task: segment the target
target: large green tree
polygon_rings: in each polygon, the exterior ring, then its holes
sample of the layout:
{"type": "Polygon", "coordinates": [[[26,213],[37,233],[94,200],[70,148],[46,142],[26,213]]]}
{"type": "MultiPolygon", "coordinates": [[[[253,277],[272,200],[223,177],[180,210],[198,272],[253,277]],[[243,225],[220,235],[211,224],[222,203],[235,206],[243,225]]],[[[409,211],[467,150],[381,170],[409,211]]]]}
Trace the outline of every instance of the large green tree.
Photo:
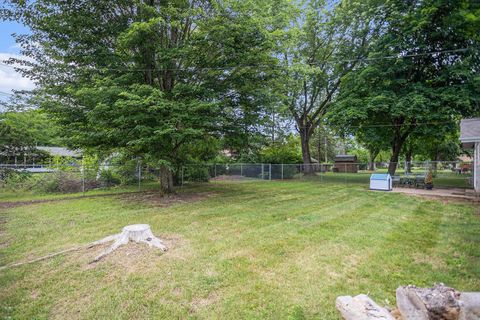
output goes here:
{"type": "Polygon", "coordinates": [[[401,151],[410,135],[420,139],[458,130],[455,121],[461,117],[478,114],[479,110],[480,79],[478,75],[479,67],[479,35],[472,32],[478,25],[480,3],[466,0],[450,0],[404,1],[389,1],[389,12],[386,31],[375,44],[369,58],[362,67],[346,76],[342,81],[340,97],[330,117],[338,125],[352,132],[357,128],[377,128],[378,136],[391,146],[391,154],[389,173],[394,175],[401,151]]]}
{"type": "Polygon", "coordinates": [[[316,129],[320,124],[338,94],[341,79],[355,69],[359,60],[366,56],[371,42],[375,38],[382,26],[382,6],[380,2],[372,1],[340,0],[342,1],[310,1],[303,5],[300,16],[291,16],[292,23],[286,30],[286,35],[278,50],[279,63],[283,68],[280,76],[283,86],[279,86],[284,96],[284,102],[296,124],[301,140],[303,164],[311,164],[310,141],[316,129]]]}
{"type": "Polygon", "coordinates": [[[144,159],[160,166],[162,191],[172,192],[174,168],[193,155],[187,152],[196,149],[188,146],[219,136],[243,132],[247,135],[262,113],[258,111],[269,103],[268,93],[265,89],[269,79],[268,66],[275,62],[271,53],[273,30],[268,28],[268,12],[275,7],[272,0],[245,5],[242,1],[174,0],[116,1],[96,0],[74,1],[45,0],[32,2],[16,1],[2,11],[3,18],[20,20],[32,29],[32,34],[18,36],[17,41],[24,47],[22,52],[33,60],[19,62],[30,67],[23,74],[36,80],[43,95],[42,107],[52,114],[62,127],[62,132],[72,147],[89,148],[105,152],[115,149],[144,159]]]}

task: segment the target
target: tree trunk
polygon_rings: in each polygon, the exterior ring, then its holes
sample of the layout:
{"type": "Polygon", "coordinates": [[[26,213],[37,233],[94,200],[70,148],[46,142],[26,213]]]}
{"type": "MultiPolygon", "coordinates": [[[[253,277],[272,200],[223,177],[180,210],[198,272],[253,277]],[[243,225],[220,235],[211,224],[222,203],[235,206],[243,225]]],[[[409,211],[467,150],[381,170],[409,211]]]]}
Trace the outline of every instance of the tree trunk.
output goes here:
{"type": "Polygon", "coordinates": [[[435,155],[433,160],[432,167],[434,174],[436,174],[438,169],[438,163],[440,158],[440,154],[438,150],[438,147],[435,151],[435,155]]]}
{"type": "Polygon", "coordinates": [[[395,174],[399,158],[400,152],[404,143],[405,139],[402,139],[396,136],[392,144],[392,157],[391,155],[388,171],[388,173],[392,176],[395,174]]]}
{"type": "Polygon", "coordinates": [[[411,173],[413,171],[411,170],[412,166],[411,162],[412,160],[412,152],[411,148],[409,148],[406,153],[406,171],[407,173],[411,173]]]}
{"type": "Polygon", "coordinates": [[[162,194],[169,194],[174,192],[173,183],[173,175],[171,169],[164,165],[163,165],[161,166],[160,167],[160,182],[161,190],[162,194]]]}
{"type": "Polygon", "coordinates": [[[311,134],[308,129],[304,128],[300,128],[300,134],[302,153],[302,158],[304,166],[304,173],[307,174],[313,174],[310,149],[309,141],[310,141],[311,134]]]}
{"type": "MultiPolygon", "coordinates": [[[[320,159],[321,161],[321,140],[320,142],[321,136],[320,131],[318,128],[317,145],[317,160],[319,165],[321,163],[320,159]]],[[[325,151],[326,153],[326,150],[325,151]]]]}
{"type": "Polygon", "coordinates": [[[375,171],[375,160],[378,154],[379,154],[379,150],[371,150],[373,149],[369,150],[369,157],[370,159],[369,166],[368,170],[371,171],[375,171]]]}

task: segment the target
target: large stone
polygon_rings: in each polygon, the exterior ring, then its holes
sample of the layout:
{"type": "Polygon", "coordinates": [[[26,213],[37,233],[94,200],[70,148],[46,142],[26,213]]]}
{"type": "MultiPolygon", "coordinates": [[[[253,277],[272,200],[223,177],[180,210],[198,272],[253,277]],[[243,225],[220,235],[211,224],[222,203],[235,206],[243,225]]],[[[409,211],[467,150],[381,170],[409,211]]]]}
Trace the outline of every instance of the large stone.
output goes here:
{"type": "Polygon", "coordinates": [[[480,320],[480,292],[461,292],[460,295],[461,312],[460,313],[460,320],[480,320]]]}
{"type": "Polygon", "coordinates": [[[337,297],[336,302],[336,307],[340,312],[342,316],[345,320],[396,320],[386,309],[379,306],[371,299],[367,295],[361,294],[354,297],[348,296],[341,296],[337,297]]]}
{"type": "Polygon", "coordinates": [[[429,320],[433,319],[438,320],[460,320],[460,315],[461,305],[459,301],[460,292],[459,292],[452,288],[447,287],[442,284],[438,284],[431,288],[419,288],[415,286],[407,286],[399,287],[396,291],[397,306],[403,318],[407,320],[429,320]]]}

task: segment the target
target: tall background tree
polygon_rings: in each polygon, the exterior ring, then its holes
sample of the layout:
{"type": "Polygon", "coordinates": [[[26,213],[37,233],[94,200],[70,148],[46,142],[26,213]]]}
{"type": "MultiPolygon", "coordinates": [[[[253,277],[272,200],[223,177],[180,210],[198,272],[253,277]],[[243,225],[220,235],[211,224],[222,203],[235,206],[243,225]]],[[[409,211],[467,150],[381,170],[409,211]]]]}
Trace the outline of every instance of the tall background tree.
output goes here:
{"type": "Polygon", "coordinates": [[[381,137],[390,145],[391,153],[389,173],[394,174],[402,151],[408,138],[414,135],[419,139],[429,139],[433,136],[458,130],[456,121],[463,116],[475,115],[479,113],[480,79],[478,75],[479,67],[479,36],[471,31],[478,26],[478,15],[480,3],[471,1],[430,0],[426,1],[390,1],[386,30],[374,45],[367,61],[356,71],[347,75],[342,81],[340,97],[330,117],[336,124],[345,128],[365,128],[377,126],[381,137]]]}
{"type": "Polygon", "coordinates": [[[312,1],[305,4],[301,15],[292,17],[292,22],[284,41],[278,50],[278,55],[282,69],[281,77],[283,85],[284,102],[296,124],[301,143],[303,164],[311,164],[310,141],[316,129],[320,124],[338,94],[341,79],[354,70],[360,59],[366,56],[370,44],[382,25],[382,7],[379,2],[369,1],[341,0],[343,1],[312,1]]]}

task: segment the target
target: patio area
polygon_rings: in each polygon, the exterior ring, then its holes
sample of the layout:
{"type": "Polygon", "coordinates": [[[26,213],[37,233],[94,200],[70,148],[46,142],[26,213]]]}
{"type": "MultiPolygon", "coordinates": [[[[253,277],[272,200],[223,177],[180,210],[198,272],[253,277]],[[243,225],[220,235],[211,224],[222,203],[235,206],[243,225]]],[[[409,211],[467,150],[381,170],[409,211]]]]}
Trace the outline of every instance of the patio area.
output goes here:
{"type": "Polygon", "coordinates": [[[465,201],[480,202],[480,194],[476,193],[472,190],[459,188],[445,189],[441,189],[435,188],[432,190],[412,188],[394,187],[392,191],[394,192],[406,194],[423,197],[434,198],[438,198],[448,200],[456,200],[465,201]]]}

